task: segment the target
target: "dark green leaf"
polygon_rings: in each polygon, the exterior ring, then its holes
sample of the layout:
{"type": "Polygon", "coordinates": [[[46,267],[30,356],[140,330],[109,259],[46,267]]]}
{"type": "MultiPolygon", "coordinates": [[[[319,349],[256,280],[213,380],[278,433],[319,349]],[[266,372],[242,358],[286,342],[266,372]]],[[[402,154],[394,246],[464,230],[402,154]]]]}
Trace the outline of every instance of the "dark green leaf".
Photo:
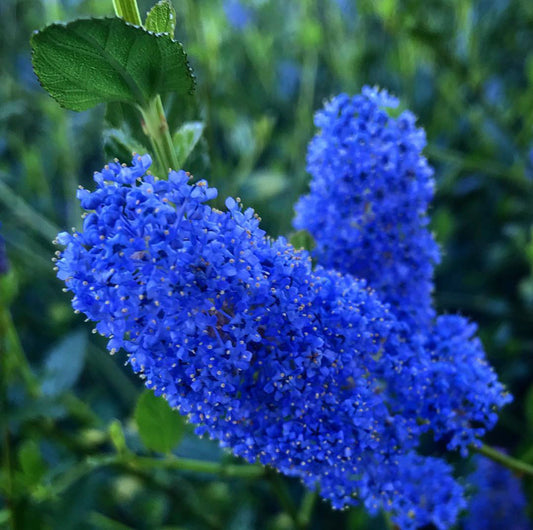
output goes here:
{"type": "Polygon", "coordinates": [[[113,102],[107,104],[104,123],[103,141],[106,160],[110,160],[117,158],[122,162],[130,163],[132,156],[132,151],[141,154],[150,153],[152,150],[147,147],[150,143],[148,138],[142,130],[140,112],[133,106],[127,103],[113,102]]]}
{"type": "Polygon", "coordinates": [[[105,129],[103,133],[103,140],[106,154],[111,153],[108,158],[117,158],[122,162],[130,162],[132,157],[133,153],[144,154],[148,153],[151,151],[143,145],[139,143],[132,137],[127,134],[124,130],[116,129],[105,129]]]}
{"type": "Polygon", "coordinates": [[[169,93],[162,96],[163,104],[166,113],[168,125],[170,131],[177,131],[180,126],[185,122],[197,120],[201,112],[197,98],[197,94],[193,93],[182,96],[178,96],[174,93],[169,93]]]}
{"type": "Polygon", "coordinates": [[[188,122],[182,125],[178,131],[173,135],[172,140],[178,159],[180,166],[181,167],[189,156],[200,139],[204,129],[204,124],[201,122],[196,121],[192,122],[188,122]]]}
{"type": "Polygon", "coordinates": [[[44,368],[42,387],[42,391],[45,396],[57,396],[74,385],[83,369],[88,340],[86,332],[83,329],[69,334],[60,342],[51,349],[47,355],[44,368]]]}
{"type": "Polygon", "coordinates": [[[118,521],[116,521],[100,513],[94,511],[89,514],[88,521],[89,519],[90,528],[97,528],[100,530],[131,530],[132,527],[126,525],[118,521]]]}
{"type": "Polygon", "coordinates": [[[173,92],[184,95],[194,90],[194,79],[181,44],[163,35],[156,35],[138,27],[130,25],[118,18],[77,20],[65,25],[53,24],[34,34],[31,40],[33,51],[33,67],[43,87],[63,106],[71,110],[82,111],[104,102],[120,101],[146,106],[149,100],[160,93],[173,92]]]}
{"type": "Polygon", "coordinates": [[[147,14],[145,24],[145,28],[149,31],[157,33],[168,33],[170,37],[173,37],[176,23],[176,12],[170,0],[161,0],[156,4],[155,4],[147,14]]]}
{"type": "Polygon", "coordinates": [[[185,428],[185,420],[179,413],[171,408],[164,398],[155,396],[152,391],[146,390],[140,397],[137,403],[134,416],[138,426],[140,437],[147,448],[159,452],[169,452],[176,446],[183,436],[185,428]]]}

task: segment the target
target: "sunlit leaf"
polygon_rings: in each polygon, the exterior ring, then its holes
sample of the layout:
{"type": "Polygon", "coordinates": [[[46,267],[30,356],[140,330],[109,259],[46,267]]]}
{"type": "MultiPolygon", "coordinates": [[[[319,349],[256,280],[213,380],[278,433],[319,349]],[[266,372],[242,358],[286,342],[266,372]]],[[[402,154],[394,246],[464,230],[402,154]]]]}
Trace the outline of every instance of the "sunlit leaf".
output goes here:
{"type": "Polygon", "coordinates": [[[185,429],[185,420],[178,412],[172,409],[164,398],[155,396],[152,391],[146,390],[139,398],[134,414],[141,439],[147,448],[159,452],[168,452],[175,448],[183,436],[185,429]]]}
{"type": "Polygon", "coordinates": [[[172,140],[180,165],[184,163],[189,156],[200,139],[204,129],[204,123],[196,121],[194,122],[188,122],[182,125],[178,131],[173,135],[172,140]]]}
{"type": "Polygon", "coordinates": [[[155,4],[147,14],[146,20],[144,25],[147,30],[157,33],[168,33],[170,37],[173,37],[176,23],[176,12],[170,0],[161,0],[155,4]]]}

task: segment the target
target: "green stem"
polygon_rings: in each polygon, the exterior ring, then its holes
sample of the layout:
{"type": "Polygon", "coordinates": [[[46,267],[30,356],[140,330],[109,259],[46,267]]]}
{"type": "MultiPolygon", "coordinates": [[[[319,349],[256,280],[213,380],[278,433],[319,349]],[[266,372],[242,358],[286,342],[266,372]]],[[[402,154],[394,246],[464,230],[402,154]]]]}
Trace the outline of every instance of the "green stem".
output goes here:
{"type": "Polygon", "coordinates": [[[398,527],[393,523],[391,515],[389,512],[383,512],[382,511],[386,526],[386,528],[389,530],[397,530],[398,527]]]}
{"type": "MultiPolygon", "coordinates": [[[[295,123],[294,132],[291,139],[292,140],[290,161],[292,171],[296,171],[300,178],[299,184],[302,185],[302,179],[308,180],[306,173],[298,170],[301,168],[301,157],[307,143],[313,131],[313,108],[318,67],[318,51],[316,46],[307,45],[303,59],[301,79],[297,104],[295,114],[295,123]]],[[[314,19],[313,6],[312,2],[308,1],[302,3],[303,17],[304,23],[314,19]]]]}
{"type": "Polygon", "coordinates": [[[136,0],[113,0],[113,5],[115,12],[117,16],[123,18],[127,22],[138,26],[142,26],[142,22],[138,6],[136,0]]]}
{"type": "Polygon", "coordinates": [[[492,447],[483,444],[480,448],[472,447],[473,450],[516,472],[533,476],[533,466],[522,461],[509,456],[502,452],[492,447]]]}
{"type": "Polygon", "coordinates": [[[158,468],[214,474],[224,478],[256,478],[264,476],[265,470],[263,466],[255,465],[239,465],[205,461],[171,456],[162,459],[150,457],[141,457],[137,456],[132,459],[128,460],[127,464],[135,468],[146,469],[151,469],[158,468]]]}
{"type": "Polygon", "coordinates": [[[299,526],[302,530],[308,528],[310,523],[313,510],[317,496],[318,496],[317,491],[307,490],[303,498],[301,503],[300,508],[298,515],[298,520],[299,526]]]}
{"type": "Polygon", "coordinates": [[[84,476],[98,469],[105,467],[118,467],[136,472],[158,469],[188,471],[202,473],[215,474],[222,478],[238,478],[251,479],[265,476],[265,468],[258,465],[236,465],[204,461],[178,457],[172,455],[163,458],[143,457],[129,452],[122,455],[110,455],[90,457],[76,466],[72,467],[57,480],[53,488],[53,493],[57,495],[68,488],[84,476]]]}
{"type": "Polygon", "coordinates": [[[143,120],[143,126],[152,143],[159,163],[160,169],[164,170],[164,175],[158,175],[161,177],[165,176],[170,168],[178,169],[179,164],[175,150],[172,141],[168,125],[160,96],[156,96],[146,107],[140,109],[143,120]]]}
{"type": "MultiPolygon", "coordinates": [[[[10,526],[13,530],[17,527],[16,518],[16,512],[13,499],[13,465],[11,451],[11,444],[9,428],[7,418],[3,416],[2,421],[3,455],[3,464],[6,481],[5,493],[6,495],[6,504],[9,511],[9,518],[10,526]]],[[[8,349],[8,341],[7,337],[8,325],[7,318],[8,310],[2,306],[0,309],[0,406],[2,410],[8,410],[8,384],[7,380],[8,374],[8,365],[7,361],[8,349]]]]}
{"type": "Polygon", "coordinates": [[[88,516],[88,523],[94,528],[118,530],[134,530],[134,528],[123,523],[110,518],[96,511],[92,511],[88,516]]]}
{"type": "Polygon", "coordinates": [[[267,476],[274,492],[278,499],[283,509],[291,518],[295,528],[299,530],[303,528],[300,524],[299,513],[291,497],[285,482],[276,471],[272,469],[267,469],[267,476]]]}
{"type": "Polygon", "coordinates": [[[0,307],[0,333],[2,344],[1,354],[6,370],[4,373],[5,376],[16,371],[25,383],[28,393],[35,398],[39,397],[40,391],[39,383],[32,371],[24,353],[19,337],[10,313],[9,309],[5,307],[0,307]]]}
{"type": "MultiPolygon", "coordinates": [[[[215,123],[212,100],[212,91],[211,87],[216,86],[215,72],[216,58],[213,60],[208,41],[206,36],[205,23],[202,18],[201,9],[197,0],[187,0],[184,6],[186,10],[185,17],[191,32],[191,36],[199,45],[201,49],[205,50],[203,57],[205,69],[203,73],[204,81],[198,85],[199,93],[205,113],[204,119],[205,125],[205,138],[207,142],[207,150],[208,158],[212,164],[218,163],[219,157],[217,152],[218,148],[215,140],[214,127],[215,123]]],[[[213,167],[213,175],[218,174],[217,167],[213,167]]]]}
{"type": "MultiPolygon", "coordinates": [[[[163,173],[157,176],[161,178],[165,178],[170,168],[179,169],[179,165],[177,157],[172,141],[161,98],[158,94],[157,96],[148,103],[146,107],[139,107],[142,116],[143,124],[143,129],[150,139],[158,170],[163,173]]],[[[136,0],[113,0],[113,5],[116,15],[128,22],[142,27],[142,22],[136,0]]]]}
{"type": "Polygon", "coordinates": [[[518,191],[523,192],[531,193],[532,189],[531,183],[524,177],[523,172],[514,168],[509,168],[495,162],[473,157],[469,157],[457,151],[450,149],[443,148],[433,145],[428,145],[425,150],[429,159],[457,165],[463,170],[470,171],[479,171],[505,183],[516,187],[518,191]]]}
{"type": "Polygon", "coordinates": [[[10,188],[3,180],[6,175],[0,171],[0,203],[22,222],[50,242],[56,237],[60,229],[45,217],[35,210],[32,206],[27,203],[10,188]]]}

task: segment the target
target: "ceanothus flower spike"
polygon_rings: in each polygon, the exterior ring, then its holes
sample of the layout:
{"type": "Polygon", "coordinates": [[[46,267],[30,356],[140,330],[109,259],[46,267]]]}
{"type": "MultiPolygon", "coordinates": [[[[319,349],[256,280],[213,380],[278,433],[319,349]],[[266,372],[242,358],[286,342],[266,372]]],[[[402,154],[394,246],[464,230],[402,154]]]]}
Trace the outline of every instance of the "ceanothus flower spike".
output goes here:
{"type": "Polygon", "coordinates": [[[294,227],[309,230],[316,242],[314,256],[319,264],[359,278],[365,278],[405,327],[403,336],[418,353],[415,382],[410,386],[394,375],[382,375],[397,398],[392,405],[396,414],[419,419],[421,426],[433,431],[436,439],[446,440],[449,449],[459,448],[465,457],[470,445],[479,445],[479,437],[495,425],[498,410],[511,400],[488,363],[480,341],[474,337],[475,326],[460,316],[446,315],[437,317],[432,302],[434,266],[440,261],[439,250],[428,227],[428,210],[434,191],[433,171],[422,152],[426,142],[424,130],[416,127],[414,115],[407,110],[393,118],[386,109],[397,107],[398,101],[385,91],[364,87],[361,94],[351,97],[343,94],[332,99],[315,117],[315,123],[320,129],[308,146],[307,169],[311,176],[310,193],[297,201],[294,227]]]}
{"type": "Polygon", "coordinates": [[[315,257],[321,265],[364,278],[392,308],[398,317],[415,329],[428,327],[434,316],[431,300],[434,265],[440,261],[439,250],[428,227],[427,208],[433,197],[434,189],[433,171],[422,154],[426,141],[424,131],[416,127],[414,114],[404,111],[395,119],[385,109],[397,107],[399,101],[384,91],[364,86],[361,94],[352,97],[342,94],[332,99],[314,117],[319,131],[309,144],[307,158],[307,169],[311,176],[310,193],[300,199],[296,205],[295,228],[308,230],[316,241],[315,257]]]}
{"type": "Polygon", "coordinates": [[[405,340],[405,327],[364,281],[319,267],[312,271],[309,254],[296,250],[284,239],[267,239],[252,209],[243,210],[238,201],[228,198],[223,213],[205,204],[217,194],[203,179],[194,183],[184,171],[171,171],[166,181],[147,174],[150,158],[135,156],[131,167],[114,163],[95,174],[96,190],[77,193],[82,206],[87,212],[81,232],[59,234],[58,242],[65,246],[58,259],[58,275],[73,294],[73,307],[95,322],[97,331],[107,337],[109,351],[126,350],[129,363],[155,393],[164,397],[204,433],[250,462],[260,461],[319,490],[337,508],[362,502],[371,510],[385,509],[408,530],[432,521],[440,529],[452,524],[461,508],[461,490],[444,461],[416,454],[421,429],[415,417],[403,415],[395,402],[402,380],[406,386],[404,393],[423,393],[417,386],[419,348],[405,340]],[[401,477],[411,476],[416,468],[419,478],[407,487],[401,477]],[[421,502],[424,493],[434,500],[421,502]]]}

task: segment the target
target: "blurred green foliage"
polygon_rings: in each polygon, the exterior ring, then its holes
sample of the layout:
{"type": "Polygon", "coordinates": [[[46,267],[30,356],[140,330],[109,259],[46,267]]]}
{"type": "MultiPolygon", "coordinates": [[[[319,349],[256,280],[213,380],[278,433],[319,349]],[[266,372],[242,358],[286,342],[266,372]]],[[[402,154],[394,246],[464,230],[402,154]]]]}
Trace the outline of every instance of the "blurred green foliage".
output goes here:
{"type": "MultiPolygon", "coordinates": [[[[176,36],[183,43],[197,77],[198,88],[194,106],[185,112],[176,101],[165,100],[173,115],[168,120],[204,122],[203,136],[198,140],[201,124],[192,123],[182,132],[194,153],[186,168],[220,188],[222,195],[238,195],[262,215],[264,228],[273,235],[291,232],[292,204],[306,189],[305,146],[313,134],[313,113],[325,99],[339,92],[356,93],[363,84],[378,84],[400,97],[403,106],[414,111],[428,135],[427,156],[435,167],[438,187],[433,210],[433,227],[443,248],[443,261],[437,272],[436,302],[440,311],[459,311],[478,320],[489,358],[516,398],[487,440],[533,464],[533,3],[517,0],[324,0],[280,1],[174,0],[177,15],[176,36]]],[[[29,41],[32,32],[53,21],[113,14],[111,0],[4,0],[0,5],[0,217],[13,271],[1,282],[2,430],[10,433],[2,441],[3,465],[0,477],[0,496],[11,493],[12,506],[0,503],[0,526],[8,522],[7,508],[17,512],[17,529],[175,529],[291,529],[293,523],[268,486],[271,479],[251,480],[134,465],[100,458],[125,451],[148,456],[159,447],[143,438],[139,409],[133,414],[143,384],[122,367],[123,356],[109,357],[101,340],[91,335],[71,307],[52,271],[53,239],[58,231],[81,223],[75,193],[78,184],[90,185],[92,172],[103,166],[103,108],[77,114],[63,110],[40,88],[31,68],[29,41]]],[[[164,450],[184,435],[174,454],[215,462],[234,462],[212,442],[195,438],[188,426],[177,425],[164,450]]],[[[321,502],[314,511],[312,528],[384,528],[380,518],[371,521],[361,510],[337,513],[321,502]]],[[[289,494],[298,500],[305,494],[298,484],[288,481],[289,494]]],[[[144,14],[152,3],[140,2],[144,14]]],[[[527,482],[528,493],[533,497],[533,483],[527,482]]]]}

